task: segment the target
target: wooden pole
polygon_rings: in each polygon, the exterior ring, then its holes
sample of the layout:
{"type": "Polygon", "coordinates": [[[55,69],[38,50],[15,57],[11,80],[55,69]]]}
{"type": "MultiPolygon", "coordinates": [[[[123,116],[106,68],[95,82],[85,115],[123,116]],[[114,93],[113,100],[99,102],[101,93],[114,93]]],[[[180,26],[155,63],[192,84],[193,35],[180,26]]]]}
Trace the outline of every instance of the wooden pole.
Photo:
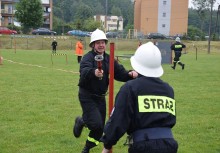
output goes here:
{"type": "Polygon", "coordinates": [[[212,20],[213,4],[213,0],[211,0],[211,8],[210,17],[209,30],[209,34],[208,47],[208,54],[210,54],[210,49],[211,39],[212,35],[211,34],[212,20]]]}
{"type": "Polygon", "coordinates": [[[14,36],[14,53],[16,53],[16,40],[14,36]]]}
{"type": "Polygon", "coordinates": [[[67,55],[66,53],[66,64],[68,64],[68,60],[67,55]]]}
{"type": "Polygon", "coordinates": [[[51,53],[51,60],[53,66],[53,56],[52,58],[53,55],[51,53]]]}
{"type": "Polygon", "coordinates": [[[1,38],[0,41],[0,65],[4,64],[3,63],[3,59],[1,49],[1,38]]]}

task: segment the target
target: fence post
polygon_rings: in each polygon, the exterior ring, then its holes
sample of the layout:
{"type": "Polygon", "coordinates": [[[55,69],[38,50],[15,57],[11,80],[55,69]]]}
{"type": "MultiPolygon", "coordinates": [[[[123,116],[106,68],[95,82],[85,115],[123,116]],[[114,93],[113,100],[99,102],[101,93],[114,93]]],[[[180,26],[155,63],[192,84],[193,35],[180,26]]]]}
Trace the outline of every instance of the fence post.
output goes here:
{"type": "Polygon", "coordinates": [[[27,50],[28,48],[28,36],[27,38],[27,50]]]}
{"type": "Polygon", "coordinates": [[[11,37],[11,50],[13,47],[13,37],[11,37]]]}

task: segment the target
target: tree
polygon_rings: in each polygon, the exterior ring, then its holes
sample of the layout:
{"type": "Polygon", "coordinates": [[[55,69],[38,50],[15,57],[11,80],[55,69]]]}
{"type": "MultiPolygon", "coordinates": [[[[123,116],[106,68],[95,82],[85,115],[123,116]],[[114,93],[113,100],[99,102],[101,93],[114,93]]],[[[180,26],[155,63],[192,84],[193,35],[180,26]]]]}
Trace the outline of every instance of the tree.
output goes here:
{"type": "MultiPolygon", "coordinates": [[[[201,22],[200,27],[201,25],[200,29],[203,30],[204,20],[205,22],[206,14],[209,12],[206,10],[209,10],[211,6],[211,0],[193,0],[192,2],[198,14],[199,18],[201,22]]],[[[213,0],[213,2],[214,4],[216,0],[213,0]]]]}
{"type": "Polygon", "coordinates": [[[21,23],[24,28],[24,33],[27,33],[29,30],[29,28],[36,28],[42,26],[43,22],[43,8],[41,2],[41,0],[21,0],[17,3],[16,8],[15,17],[17,18],[20,23],[21,21],[21,23]]]}
{"type": "Polygon", "coordinates": [[[111,15],[116,16],[121,16],[122,15],[121,10],[119,7],[113,6],[111,10],[111,15]]]}
{"type": "Polygon", "coordinates": [[[206,10],[208,6],[206,0],[193,0],[192,2],[196,9],[198,15],[201,22],[201,26],[200,29],[203,30],[204,21],[206,16],[205,11],[206,10]]]}
{"type": "Polygon", "coordinates": [[[90,18],[84,21],[84,28],[82,28],[86,31],[93,31],[97,29],[97,28],[102,29],[103,29],[103,28],[100,22],[99,21],[95,21],[93,18],[90,18]]]}
{"type": "Polygon", "coordinates": [[[212,2],[213,4],[217,1],[215,0],[192,0],[192,2],[194,6],[196,9],[197,10],[205,10],[210,9],[211,5],[212,2]]]}
{"type": "Polygon", "coordinates": [[[93,9],[87,5],[83,3],[79,3],[78,8],[74,11],[76,12],[74,18],[78,20],[82,20],[82,21],[89,18],[93,17],[92,13],[93,15],[93,9]]]}
{"type": "Polygon", "coordinates": [[[205,35],[203,31],[198,28],[191,25],[192,26],[188,26],[188,36],[193,40],[197,39],[196,38],[196,36],[198,36],[202,39],[204,39],[205,35]]]}
{"type": "Polygon", "coordinates": [[[79,19],[81,20],[85,20],[92,17],[96,15],[105,15],[106,10],[107,8],[107,14],[110,15],[116,15],[116,14],[123,17],[124,24],[122,25],[127,26],[127,24],[133,24],[133,11],[134,11],[133,7],[134,7],[132,2],[130,1],[132,0],[107,0],[108,4],[106,9],[106,0],[54,0],[53,5],[54,3],[54,10],[55,10],[56,7],[56,11],[52,11],[54,12],[54,16],[59,17],[57,18],[62,18],[62,13],[59,12],[64,12],[64,22],[72,22],[83,25],[84,27],[83,22],[79,23],[79,19]],[[61,10],[57,9],[60,8],[61,10]]]}
{"type": "Polygon", "coordinates": [[[212,8],[210,10],[210,18],[209,29],[209,33],[208,48],[208,53],[210,53],[210,45],[211,37],[210,39],[211,35],[212,21],[213,4],[214,4],[216,0],[193,0],[193,4],[196,5],[196,3],[198,7],[196,8],[200,8],[198,10],[200,9],[201,10],[208,8],[212,8]]]}

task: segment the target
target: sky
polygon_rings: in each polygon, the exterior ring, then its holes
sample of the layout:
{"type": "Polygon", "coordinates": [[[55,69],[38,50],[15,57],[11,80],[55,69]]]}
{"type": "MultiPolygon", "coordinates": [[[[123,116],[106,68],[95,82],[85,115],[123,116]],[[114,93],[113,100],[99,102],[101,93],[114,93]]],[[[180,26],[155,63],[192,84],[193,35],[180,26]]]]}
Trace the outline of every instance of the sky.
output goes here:
{"type": "MultiPolygon", "coordinates": [[[[218,9],[218,5],[220,5],[220,0],[216,0],[215,4],[214,5],[213,9],[217,10],[218,9]]],[[[189,8],[193,6],[192,1],[193,0],[189,0],[189,8]]]]}

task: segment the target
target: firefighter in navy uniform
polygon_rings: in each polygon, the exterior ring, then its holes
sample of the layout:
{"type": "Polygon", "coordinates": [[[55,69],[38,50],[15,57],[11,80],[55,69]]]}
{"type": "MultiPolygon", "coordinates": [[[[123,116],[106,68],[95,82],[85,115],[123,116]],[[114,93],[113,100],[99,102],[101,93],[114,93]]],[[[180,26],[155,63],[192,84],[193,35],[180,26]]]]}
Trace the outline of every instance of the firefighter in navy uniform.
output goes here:
{"type": "Polygon", "coordinates": [[[178,148],[178,143],[173,137],[171,129],[175,125],[176,121],[176,116],[174,94],[173,88],[167,83],[163,81],[159,78],[163,74],[163,70],[161,64],[161,54],[159,50],[152,42],[149,42],[140,46],[135,53],[131,58],[131,64],[134,70],[139,73],[138,78],[127,82],[122,86],[117,95],[115,101],[115,105],[109,120],[106,124],[104,130],[104,134],[100,140],[104,143],[104,148],[102,153],[109,153],[112,146],[116,144],[119,139],[127,132],[127,133],[131,138],[128,151],[130,153],[176,153],[178,148]]]}
{"type": "Polygon", "coordinates": [[[186,64],[183,64],[180,60],[181,54],[183,53],[181,53],[183,48],[187,48],[186,47],[183,43],[182,44],[180,38],[178,37],[176,37],[175,41],[176,41],[175,43],[171,45],[171,50],[173,50],[175,54],[174,60],[173,62],[173,66],[171,66],[175,71],[176,65],[177,64],[178,64],[182,67],[182,71],[184,69],[185,65],[186,64]]]}
{"type": "Polygon", "coordinates": [[[56,48],[58,44],[56,40],[57,39],[54,39],[51,45],[52,47],[52,52],[53,54],[56,53],[56,48]]]}
{"type": "MultiPolygon", "coordinates": [[[[109,79],[109,55],[105,51],[108,40],[104,32],[98,29],[96,29],[91,36],[90,47],[93,49],[86,54],[85,54],[83,58],[80,63],[80,69],[79,92],[79,98],[83,113],[81,117],[76,117],[75,122],[73,129],[73,134],[77,139],[81,134],[83,127],[87,127],[90,131],[84,148],[82,153],[89,153],[90,149],[98,145],[103,132],[105,122],[106,114],[106,101],[105,96],[108,89],[109,79]],[[103,60],[101,62],[101,71],[98,67],[100,66],[96,60],[96,57],[103,57],[103,60]]],[[[121,65],[115,60],[114,65],[114,77],[116,80],[125,82],[132,79],[137,77],[138,73],[134,71],[128,71],[121,65]]]]}

